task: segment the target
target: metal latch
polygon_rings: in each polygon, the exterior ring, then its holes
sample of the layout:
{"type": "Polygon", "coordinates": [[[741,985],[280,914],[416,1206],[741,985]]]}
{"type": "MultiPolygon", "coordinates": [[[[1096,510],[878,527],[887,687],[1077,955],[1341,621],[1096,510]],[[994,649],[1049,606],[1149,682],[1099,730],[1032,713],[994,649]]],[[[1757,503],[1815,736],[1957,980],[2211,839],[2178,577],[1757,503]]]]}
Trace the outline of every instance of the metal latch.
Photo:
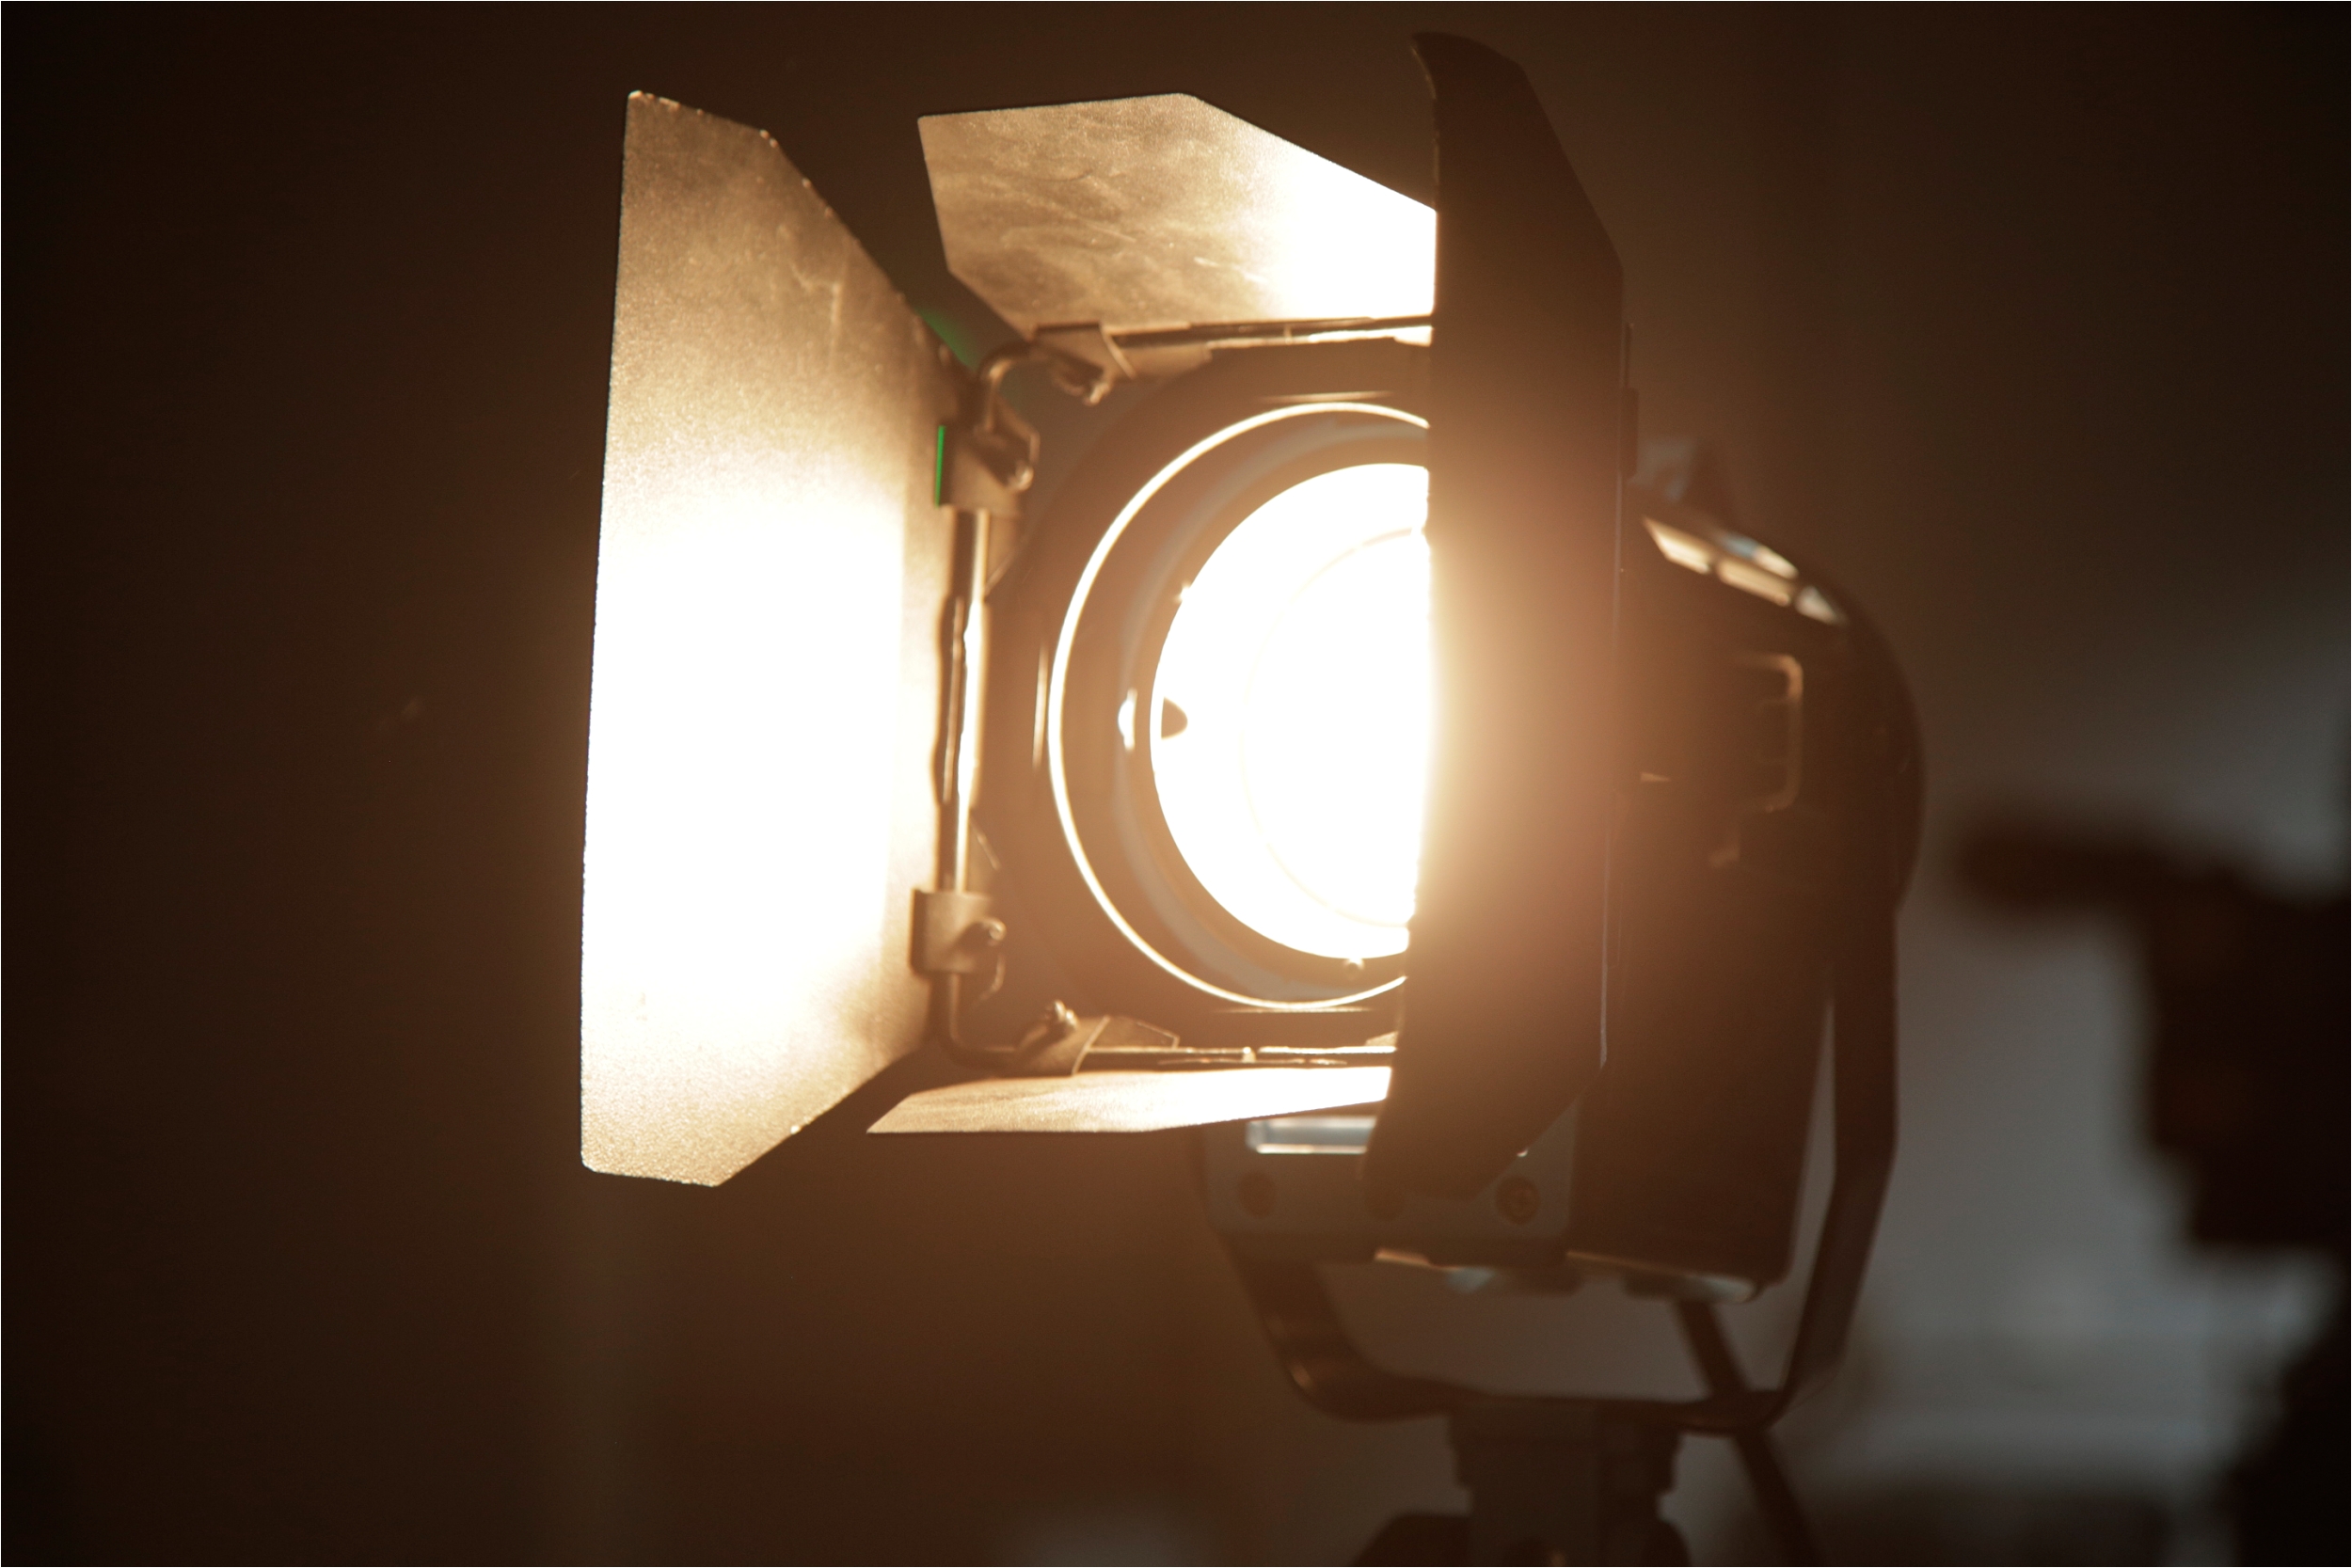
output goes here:
{"type": "Polygon", "coordinates": [[[1015,1076],[1065,1076],[1077,1074],[1089,1054],[1096,1049],[1173,1051],[1181,1044],[1176,1035],[1120,1014],[1082,1016],[1057,1000],[1007,1053],[995,1070],[1015,1076]]]}
{"type": "Polygon", "coordinates": [[[914,966],[926,974],[986,974],[992,973],[1008,934],[1006,924],[993,914],[993,900],[986,895],[971,892],[917,890],[914,894],[914,966]]]}
{"type": "Polygon", "coordinates": [[[1750,737],[1757,743],[1750,758],[1752,792],[1738,799],[1722,841],[1708,859],[1710,867],[1721,870],[1738,863],[1741,859],[1743,830],[1749,817],[1788,810],[1799,800],[1804,779],[1804,670],[1798,659],[1784,654],[1743,652],[1733,657],[1736,668],[1760,675],[1770,691],[1754,699],[1749,709],[1756,726],[1750,737]]]}
{"type": "Polygon", "coordinates": [[[992,357],[975,379],[964,417],[939,427],[935,471],[935,502],[966,513],[987,513],[1005,519],[1018,515],[1021,497],[1034,482],[1041,448],[1040,435],[1001,397],[1001,379],[1019,356],[1002,354],[992,357]]]}

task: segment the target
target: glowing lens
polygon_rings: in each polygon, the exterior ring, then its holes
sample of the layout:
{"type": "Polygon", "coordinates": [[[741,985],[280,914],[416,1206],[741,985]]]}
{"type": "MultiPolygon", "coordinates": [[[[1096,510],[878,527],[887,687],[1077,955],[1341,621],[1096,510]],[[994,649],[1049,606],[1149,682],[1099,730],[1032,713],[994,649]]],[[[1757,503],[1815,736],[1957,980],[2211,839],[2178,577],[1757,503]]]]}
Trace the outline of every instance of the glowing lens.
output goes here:
{"type": "Polygon", "coordinates": [[[1150,736],[1160,806],[1180,851],[1200,883],[1230,912],[1268,938],[1301,951],[1343,959],[1390,956],[1404,951],[1416,886],[1427,747],[1429,684],[1425,469],[1411,464],[1371,464],[1326,472],[1281,492],[1258,508],[1219,546],[1183,594],[1158,665],[1150,736]]]}

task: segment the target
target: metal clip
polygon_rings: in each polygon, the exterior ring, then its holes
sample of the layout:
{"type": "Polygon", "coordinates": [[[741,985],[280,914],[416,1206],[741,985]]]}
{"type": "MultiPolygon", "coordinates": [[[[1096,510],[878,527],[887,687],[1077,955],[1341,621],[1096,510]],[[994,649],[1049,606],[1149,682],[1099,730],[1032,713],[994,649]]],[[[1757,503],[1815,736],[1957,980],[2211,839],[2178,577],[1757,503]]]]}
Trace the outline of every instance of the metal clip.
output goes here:
{"type": "Polygon", "coordinates": [[[1006,924],[992,913],[992,900],[985,895],[966,892],[916,890],[914,894],[914,965],[919,972],[930,974],[987,974],[997,963],[997,951],[1009,936],[1006,924]]]}
{"type": "Polygon", "coordinates": [[[1734,666],[1778,679],[1779,690],[1754,703],[1753,713],[1765,721],[1758,738],[1766,741],[1754,754],[1753,767],[1771,785],[1738,800],[1721,843],[1709,855],[1708,864],[1719,871],[1738,863],[1741,858],[1743,831],[1749,817],[1784,811],[1796,804],[1804,781],[1804,671],[1800,662],[1788,655],[1744,652],[1734,656],[1734,666]]]}
{"type": "Polygon", "coordinates": [[[1035,356],[1046,366],[1053,379],[1063,390],[1090,407],[1098,404],[1120,382],[1137,379],[1137,371],[1122,352],[1118,342],[1098,324],[1041,325],[1030,340],[1035,356]]]}
{"type": "Polygon", "coordinates": [[[1000,1060],[995,1069],[1009,1076],[1053,1077],[1074,1075],[1096,1047],[1129,1053],[1146,1048],[1161,1053],[1176,1050],[1180,1043],[1176,1035],[1134,1019],[1117,1015],[1080,1016],[1060,1001],[1055,1001],[1000,1060]]]}
{"type": "Polygon", "coordinates": [[[1001,403],[994,410],[992,427],[944,426],[938,502],[962,512],[987,512],[1006,518],[1019,515],[1021,497],[1034,481],[1039,441],[1035,432],[1001,403]]]}

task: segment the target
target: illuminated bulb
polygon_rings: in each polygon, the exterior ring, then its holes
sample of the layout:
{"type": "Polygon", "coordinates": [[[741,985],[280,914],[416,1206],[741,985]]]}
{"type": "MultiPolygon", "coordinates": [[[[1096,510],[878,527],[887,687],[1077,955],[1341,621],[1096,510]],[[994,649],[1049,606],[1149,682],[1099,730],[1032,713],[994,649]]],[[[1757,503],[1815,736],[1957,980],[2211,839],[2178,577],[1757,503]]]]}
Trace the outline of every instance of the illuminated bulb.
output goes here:
{"type": "Polygon", "coordinates": [[[1358,960],[1403,952],[1415,895],[1427,751],[1429,680],[1425,469],[1410,464],[1370,464],[1327,472],[1284,490],[1259,507],[1218,546],[1184,594],[1155,673],[1152,758],[1162,810],[1180,852],[1204,888],[1233,916],[1279,943],[1324,957],[1358,960]]]}

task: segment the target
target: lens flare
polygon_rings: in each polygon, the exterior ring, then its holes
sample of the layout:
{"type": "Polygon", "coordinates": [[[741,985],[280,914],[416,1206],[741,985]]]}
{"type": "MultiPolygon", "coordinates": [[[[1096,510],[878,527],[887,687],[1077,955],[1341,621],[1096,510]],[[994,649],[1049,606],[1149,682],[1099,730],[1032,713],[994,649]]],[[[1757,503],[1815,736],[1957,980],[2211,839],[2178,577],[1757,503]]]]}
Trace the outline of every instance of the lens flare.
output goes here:
{"type": "Polygon", "coordinates": [[[1150,745],[1160,806],[1179,850],[1201,884],[1232,916],[1285,946],[1333,958],[1371,958],[1403,952],[1415,895],[1427,751],[1429,689],[1426,469],[1412,464],[1365,464],[1324,473],[1282,491],[1258,508],[1219,546],[1184,593],[1155,672],[1150,745]]]}

